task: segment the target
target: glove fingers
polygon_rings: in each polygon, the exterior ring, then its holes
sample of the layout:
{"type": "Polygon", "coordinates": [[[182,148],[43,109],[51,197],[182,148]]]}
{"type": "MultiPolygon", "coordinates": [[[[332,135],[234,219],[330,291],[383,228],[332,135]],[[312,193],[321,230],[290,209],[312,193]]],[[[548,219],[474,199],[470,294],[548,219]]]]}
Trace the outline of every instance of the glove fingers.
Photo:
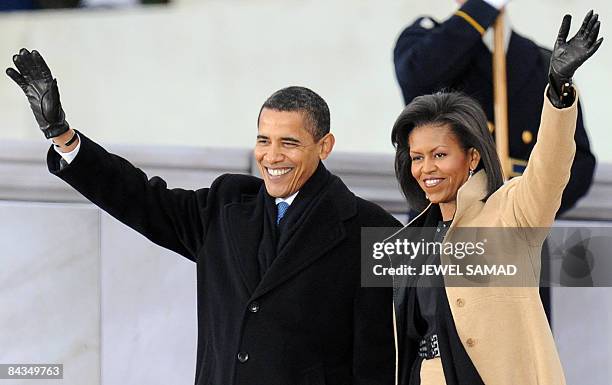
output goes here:
{"type": "Polygon", "coordinates": [[[6,74],[16,83],[25,91],[26,87],[27,88],[28,84],[24,77],[16,70],[12,68],[7,68],[6,70],[6,74]]]}
{"type": "Polygon", "coordinates": [[[600,28],[600,22],[598,21],[589,33],[587,40],[587,41],[590,47],[591,46],[596,42],[599,32],[600,28]]]}
{"type": "Polygon", "coordinates": [[[50,70],[43,58],[38,51],[34,50],[33,50],[31,54],[33,62],[37,65],[36,66],[46,80],[50,80],[52,79],[52,75],[50,70]]]}
{"type": "Polygon", "coordinates": [[[557,39],[557,43],[560,44],[565,43],[567,39],[569,32],[571,24],[571,15],[567,14],[566,14],[563,19],[558,35],[557,39]]]}
{"type": "Polygon", "coordinates": [[[20,55],[27,55],[31,53],[25,48],[21,48],[19,52],[20,55]]]}
{"type": "Polygon", "coordinates": [[[595,43],[587,52],[588,57],[590,57],[596,52],[603,41],[603,37],[601,38],[595,42],[595,43]]]}
{"type": "Polygon", "coordinates": [[[13,56],[13,61],[18,70],[23,77],[27,78],[27,76],[28,70],[21,54],[17,54],[13,56]]]}
{"type": "Polygon", "coordinates": [[[20,58],[21,56],[21,61],[26,67],[28,76],[31,76],[34,68],[34,64],[32,59],[31,52],[24,48],[22,48],[19,53],[20,58]]]}
{"type": "Polygon", "coordinates": [[[590,10],[585,17],[581,26],[577,34],[582,34],[584,33],[589,22],[593,14],[593,10],[590,10]]]}
{"type": "Polygon", "coordinates": [[[585,31],[585,36],[589,36],[590,33],[594,27],[597,22],[598,18],[598,14],[595,14],[591,19],[589,22],[585,31]]]}
{"type": "Polygon", "coordinates": [[[59,121],[59,110],[58,106],[60,105],[59,98],[60,98],[58,89],[56,79],[53,79],[50,88],[48,92],[44,94],[41,103],[43,116],[47,122],[52,123],[59,121]]]}
{"type": "Polygon", "coordinates": [[[27,81],[28,80],[32,79],[32,75],[33,65],[30,52],[26,48],[22,48],[17,55],[13,56],[13,60],[17,68],[27,81]]]}
{"type": "Polygon", "coordinates": [[[23,49],[28,53],[24,55],[22,55],[23,59],[24,64],[25,63],[28,70],[27,75],[28,75],[30,79],[40,79],[40,72],[38,68],[38,65],[35,60],[32,52],[27,52],[27,50],[23,49]]]}

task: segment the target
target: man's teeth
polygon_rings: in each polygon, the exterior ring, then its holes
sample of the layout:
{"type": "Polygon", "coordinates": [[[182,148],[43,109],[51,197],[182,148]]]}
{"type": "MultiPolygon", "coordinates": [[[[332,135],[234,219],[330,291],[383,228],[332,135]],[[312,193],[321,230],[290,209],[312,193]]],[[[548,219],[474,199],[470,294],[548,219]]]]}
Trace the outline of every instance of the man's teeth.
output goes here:
{"type": "Polygon", "coordinates": [[[283,175],[287,173],[292,169],[290,168],[283,168],[275,169],[267,168],[268,173],[273,176],[279,176],[283,175]]]}
{"type": "Polygon", "coordinates": [[[428,187],[433,187],[440,183],[443,180],[439,178],[440,179],[426,179],[425,181],[425,185],[428,187]]]}

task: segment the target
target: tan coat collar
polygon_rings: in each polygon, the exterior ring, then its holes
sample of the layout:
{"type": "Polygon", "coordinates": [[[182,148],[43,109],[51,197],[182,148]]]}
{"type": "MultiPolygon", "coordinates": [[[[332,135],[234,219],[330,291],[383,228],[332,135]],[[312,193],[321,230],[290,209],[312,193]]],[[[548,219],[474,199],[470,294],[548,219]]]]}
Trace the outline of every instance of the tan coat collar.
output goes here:
{"type": "Polygon", "coordinates": [[[462,219],[470,219],[478,215],[480,211],[481,205],[476,205],[478,202],[482,204],[482,200],[487,196],[487,175],[484,170],[480,170],[466,181],[459,189],[457,195],[457,201],[456,210],[451,227],[455,227],[459,225],[462,219]],[[466,216],[464,215],[470,210],[470,215],[466,216]]]}
{"type": "Polygon", "coordinates": [[[480,170],[467,180],[459,189],[457,195],[457,201],[458,207],[461,203],[461,205],[469,205],[474,202],[482,200],[487,194],[487,175],[484,170],[480,170]]]}

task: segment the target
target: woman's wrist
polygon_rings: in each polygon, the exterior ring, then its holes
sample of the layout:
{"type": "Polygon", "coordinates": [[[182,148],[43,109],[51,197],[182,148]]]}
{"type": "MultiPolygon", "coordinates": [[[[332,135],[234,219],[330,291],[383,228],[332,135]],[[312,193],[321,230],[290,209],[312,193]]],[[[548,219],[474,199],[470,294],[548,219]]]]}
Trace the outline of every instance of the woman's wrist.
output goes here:
{"type": "Polygon", "coordinates": [[[573,86],[571,78],[562,79],[562,78],[557,77],[552,72],[549,76],[549,85],[548,89],[547,96],[552,104],[558,109],[570,107],[574,103],[576,95],[576,92],[573,86]]]}

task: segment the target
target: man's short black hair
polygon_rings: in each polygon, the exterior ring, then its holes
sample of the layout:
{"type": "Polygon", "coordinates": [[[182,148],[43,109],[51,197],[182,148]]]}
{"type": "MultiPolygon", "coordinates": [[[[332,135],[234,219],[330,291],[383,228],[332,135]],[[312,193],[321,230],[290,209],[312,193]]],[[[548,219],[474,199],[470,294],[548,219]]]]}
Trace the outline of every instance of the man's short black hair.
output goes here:
{"type": "Polygon", "coordinates": [[[261,112],[264,108],[282,111],[298,111],[303,113],[306,126],[305,128],[313,135],[315,141],[318,141],[330,131],[330,115],[328,106],[324,99],[313,91],[307,88],[298,86],[291,86],[279,90],[275,92],[265,101],[260,110],[258,118],[258,126],[261,112]]]}

